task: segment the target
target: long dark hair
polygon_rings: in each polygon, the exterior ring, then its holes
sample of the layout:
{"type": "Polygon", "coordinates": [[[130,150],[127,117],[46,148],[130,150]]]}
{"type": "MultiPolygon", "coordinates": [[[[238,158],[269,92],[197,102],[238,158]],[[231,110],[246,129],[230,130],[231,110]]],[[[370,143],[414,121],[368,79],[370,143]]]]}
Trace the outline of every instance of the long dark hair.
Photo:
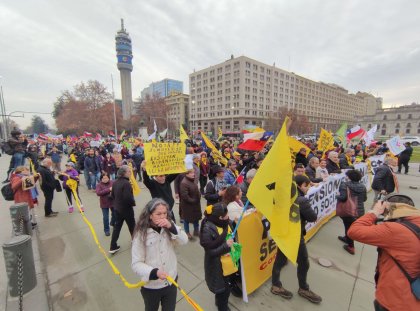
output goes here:
{"type": "Polygon", "coordinates": [[[236,196],[240,193],[240,189],[238,186],[232,185],[226,189],[226,191],[223,197],[223,202],[226,206],[227,205],[232,202],[236,201],[236,196]]]}
{"type": "Polygon", "coordinates": [[[147,231],[148,228],[152,227],[152,222],[150,218],[151,214],[153,213],[157,206],[162,205],[166,206],[167,212],[167,218],[170,222],[171,221],[170,216],[170,211],[168,203],[162,199],[158,198],[154,198],[146,204],[141,213],[138,220],[133,233],[133,237],[137,235],[135,234],[140,234],[140,238],[145,242],[146,241],[147,231]]]}

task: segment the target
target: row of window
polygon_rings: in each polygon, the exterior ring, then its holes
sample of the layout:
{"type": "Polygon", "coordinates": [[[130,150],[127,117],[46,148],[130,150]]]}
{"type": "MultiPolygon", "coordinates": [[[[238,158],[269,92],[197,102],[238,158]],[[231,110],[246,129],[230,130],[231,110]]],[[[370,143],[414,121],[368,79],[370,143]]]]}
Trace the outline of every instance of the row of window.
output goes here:
{"type": "MultiPolygon", "coordinates": [[[[412,119],[412,114],[410,114],[412,113],[408,114],[407,119],[412,119]]],[[[396,119],[399,120],[401,119],[401,114],[398,114],[396,119]]],[[[386,115],[384,115],[383,118],[383,120],[388,120],[388,116],[386,115]]]]}

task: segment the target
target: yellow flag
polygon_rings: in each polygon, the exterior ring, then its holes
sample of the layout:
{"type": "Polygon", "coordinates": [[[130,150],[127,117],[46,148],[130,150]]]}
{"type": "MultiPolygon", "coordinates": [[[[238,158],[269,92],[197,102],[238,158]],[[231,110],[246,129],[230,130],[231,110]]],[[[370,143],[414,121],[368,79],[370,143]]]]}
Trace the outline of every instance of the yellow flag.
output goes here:
{"type": "Polygon", "coordinates": [[[266,158],[264,160],[255,177],[250,185],[247,195],[250,201],[256,208],[260,212],[270,221],[270,233],[279,248],[291,262],[296,263],[301,235],[300,214],[298,205],[294,203],[297,195],[296,185],[293,181],[293,174],[291,164],[291,156],[288,136],[286,126],[289,118],[286,118],[281,130],[266,158]]]}
{"type": "Polygon", "coordinates": [[[301,150],[299,149],[305,148],[306,150],[307,155],[309,154],[310,150],[310,148],[301,142],[297,140],[293,137],[289,136],[288,138],[289,140],[289,144],[291,152],[292,152],[295,154],[299,152],[301,150]]]}
{"type": "Polygon", "coordinates": [[[131,186],[132,184],[133,195],[137,196],[136,195],[140,194],[140,188],[134,176],[133,169],[133,167],[131,163],[129,163],[129,166],[131,170],[131,174],[129,179],[131,186]]]}
{"type": "Polygon", "coordinates": [[[184,129],[182,125],[180,125],[180,141],[183,142],[186,140],[190,139],[189,138],[184,129]]]}
{"type": "Polygon", "coordinates": [[[122,140],[123,140],[125,135],[126,135],[126,131],[124,129],[123,132],[121,134],[119,139],[122,140]]]}
{"type": "Polygon", "coordinates": [[[220,127],[218,127],[218,140],[220,140],[220,139],[223,135],[223,133],[220,127]]]}
{"type": "Polygon", "coordinates": [[[227,159],[224,157],[222,155],[219,150],[215,147],[208,137],[202,132],[201,131],[201,135],[207,147],[207,148],[211,149],[212,153],[212,157],[217,161],[219,161],[222,165],[226,166],[227,164],[227,159]]]}
{"type": "Polygon", "coordinates": [[[317,142],[317,149],[323,152],[323,154],[328,151],[332,149],[334,149],[334,140],[333,135],[329,132],[322,128],[321,129],[320,136],[317,142]]]}

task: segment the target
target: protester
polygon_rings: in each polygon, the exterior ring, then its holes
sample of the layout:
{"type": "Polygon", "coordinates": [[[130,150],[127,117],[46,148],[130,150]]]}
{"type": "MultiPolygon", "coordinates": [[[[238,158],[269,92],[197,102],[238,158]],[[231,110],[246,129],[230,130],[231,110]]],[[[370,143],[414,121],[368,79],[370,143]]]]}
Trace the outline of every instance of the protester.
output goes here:
{"type": "Polygon", "coordinates": [[[180,185],[179,193],[181,217],[183,220],[184,228],[189,240],[193,239],[193,237],[190,233],[189,224],[192,223],[194,228],[193,235],[195,236],[199,236],[199,221],[202,217],[202,214],[200,201],[201,197],[200,192],[198,186],[195,182],[195,170],[190,168],[186,173],[180,185]]]}
{"type": "Polygon", "coordinates": [[[104,172],[112,180],[114,180],[115,179],[116,167],[115,161],[113,157],[112,157],[110,153],[106,153],[102,163],[102,175],[104,175],[104,172]]]}
{"type": "Polygon", "coordinates": [[[308,164],[308,162],[306,152],[307,154],[306,148],[301,148],[297,154],[296,155],[295,162],[296,164],[301,163],[305,168],[308,164]]]}
{"type": "Polygon", "coordinates": [[[353,217],[349,216],[345,217],[340,217],[343,222],[345,230],[345,236],[338,236],[338,239],[346,244],[342,246],[347,252],[353,255],[355,254],[354,241],[348,237],[348,230],[354,221],[365,214],[364,203],[367,199],[367,190],[365,186],[361,181],[362,176],[359,170],[352,170],[348,170],[346,173],[347,180],[341,182],[339,189],[339,194],[335,196],[337,200],[341,202],[345,202],[349,199],[347,193],[347,188],[350,189],[350,193],[351,197],[355,198],[357,203],[357,217],[353,217]]]}
{"type": "Polygon", "coordinates": [[[13,130],[9,139],[6,143],[11,150],[12,157],[11,158],[5,181],[2,182],[6,184],[9,180],[10,173],[19,166],[23,166],[25,162],[25,155],[26,147],[28,143],[26,137],[18,130],[13,130]]]}
{"type": "Polygon", "coordinates": [[[204,214],[204,218],[201,224],[200,233],[200,244],[205,250],[204,260],[205,280],[210,291],[215,294],[215,303],[219,311],[229,311],[228,302],[230,294],[229,276],[224,276],[221,256],[230,252],[230,249],[233,244],[233,239],[226,239],[227,234],[232,230],[227,213],[228,213],[227,209],[221,202],[207,207],[204,214]]]}
{"type": "Polygon", "coordinates": [[[222,199],[227,187],[224,177],[225,172],[223,168],[219,167],[215,169],[215,178],[209,180],[206,186],[204,198],[207,200],[207,205],[211,205],[222,201],[222,199]]]}
{"type": "MultiPolygon", "coordinates": [[[[307,222],[315,222],[317,219],[317,215],[314,210],[313,210],[309,201],[305,196],[310,186],[310,180],[305,176],[295,176],[295,181],[297,186],[298,196],[295,203],[299,205],[301,228],[301,236],[297,258],[297,272],[299,287],[298,294],[303,297],[314,303],[319,303],[323,300],[319,295],[315,294],[309,287],[307,283],[307,273],[309,269],[308,251],[307,250],[304,238],[306,234],[305,226],[307,222]]],[[[276,295],[278,295],[286,299],[291,299],[293,296],[292,292],[284,288],[280,280],[280,273],[282,269],[287,263],[287,258],[278,247],[277,253],[272,272],[272,285],[271,292],[276,295]]]]}
{"type": "Polygon", "coordinates": [[[329,174],[337,174],[341,173],[341,168],[340,170],[339,162],[338,153],[334,151],[332,151],[328,153],[328,156],[326,168],[329,174]]]}
{"type": "Polygon", "coordinates": [[[75,186],[76,184],[76,189],[75,191],[79,200],[81,211],[84,211],[84,206],[83,208],[82,202],[80,198],[78,186],[79,184],[79,174],[75,168],[75,164],[71,162],[67,162],[65,166],[67,168],[66,169],[63,173],[59,173],[59,179],[62,180],[63,189],[65,190],[67,205],[68,203],[68,212],[73,214],[74,208],[72,200],[73,196],[76,204],[76,198],[73,193],[72,190],[67,183],[68,179],[74,180],[76,181],[75,186]]]}
{"type": "Polygon", "coordinates": [[[12,189],[14,193],[14,203],[27,203],[29,208],[32,226],[36,226],[37,225],[35,212],[34,208],[34,204],[37,203],[37,191],[35,187],[35,184],[38,179],[39,175],[31,176],[30,172],[28,168],[24,166],[18,166],[14,171],[11,176],[10,181],[12,189]]]}
{"type": "Polygon", "coordinates": [[[326,170],[327,161],[326,159],[322,159],[320,160],[319,161],[319,165],[316,169],[316,178],[319,178],[325,181],[328,178],[329,174],[327,168],[326,170]]]}
{"type": "Polygon", "coordinates": [[[225,193],[223,197],[223,203],[227,206],[228,212],[228,216],[230,220],[235,222],[236,223],[239,219],[241,215],[243,208],[244,205],[241,200],[242,194],[241,189],[237,186],[231,186],[227,188],[225,193]]]}
{"type": "Polygon", "coordinates": [[[52,162],[50,158],[45,158],[41,163],[39,167],[38,172],[40,176],[40,180],[41,190],[43,191],[45,199],[44,207],[45,217],[52,217],[57,216],[58,212],[52,211],[52,203],[54,195],[54,192],[56,188],[56,183],[59,182],[55,179],[54,174],[51,170],[52,162]]]}
{"type": "Polygon", "coordinates": [[[413,149],[411,146],[410,142],[406,142],[405,145],[405,150],[402,151],[398,156],[398,174],[402,173],[401,172],[402,167],[403,165],[405,170],[404,174],[408,174],[409,169],[409,165],[408,164],[412,155],[413,151],[413,149]]]}
{"type": "Polygon", "coordinates": [[[162,199],[155,198],[146,204],[140,215],[133,234],[134,236],[132,246],[132,270],[140,277],[141,281],[148,282],[140,289],[145,305],[145,310],[150,311],[158,311],[160,304],[163,310],[170,311],[175,309],[176,304],[177,288],[167,280],[168,275],[175,280],[178,278],[177,265],[177,259],[174,247],[176,245],[183,245],[187,243],[188,239],[186,234],[177,226],[171,221],[169,205],[162,199]]]}
{"type": "Polygon", "coordinates": [[[100,178],[100,183],[97,185],[96,190],[97,197],[98,195],[100,199],[100,206],[103,216],[103,220],[104,232],[106,236],[110,236],[110,225],[114,227],[115,221],[113,206],[113,201],[111,195],[113,181],[109,177],[108,173],[103,173],[100,178]],[[109,213],[111,210],[111,223],[109,220],[109,213]]]}
{"type": "Polygon", "coordinates": [[[95,191],[97,174],[101,171],[101,168],[99,164],[98,166],[98,160],[93,149],[89,149],[88,154],[84,161],[84,167],[85,177],[87,177],[86,183],[89,191],[90,190],[95,191]]]}
{"type": "Polygon", "coordinates": [[[202,151],[199,165],[200,167],[200,179],[199,177],[200,185],[200,193],[204,195],[204,190],[207,183],[208,177],[210,170],[210,164],[207,158],[207,154],[204,152],[203,153],[202,151]]]}
{"type": "Polygon", "coordinates": [[[294,176],[305,176],[305,168],[303,164],[301,163],[297,163],[294,168],[294,176]]]}
{"type": "Polygon", "coordinates": [[[152,198],[160,198],[167,202],[170,208],[172,218],[175,222],[175,218],[172,210],[175,202],[174,198],[172,193],[171,184],[176,178],[178,174],[163,175],[159,175],[151,177],[148,176],[146,169],[147,162],[144,160],[141,165],[143,173],[143,181],[144,185],[148,188],[151,194],[152,198]]]}
{"type": "Polygon", "coordinates": [[[309,161],[308,165],[305,169],[305,173],[312,183],[319,183],[323,181],[323,178],[317,178],[316,175],[316,171],[319,166],[319,160],[318,158],[314,156],[309,161]]]}
{"type": "Polygon", "coordinates": [[[412,311],[416,311],[420,310],[420,300],[414,296],[408,280],[403,270],[413,278],[420,276],[420,241],[414,232],[404,225],[410,223],[420,228],[420,211],[412,206],[415,206],[407,196],[394,195],[391,202],[377,202],[372,209],[353,223],[348,232],[350,238],[360,242],[378,247],[378,258],[375,278],[376,288],[374,305],[376,311],[397,310],[412,311]],[[381,215],[385,216],[384,222],[377,224],[378,219],[381,215]]]}
{"type": "Polygon", "coordinates": [[[354,168],[353,163],[353,158],[355,154],[355,150],[351,148],[346,148],[344,152],[339,157],[339,165],[340,169],[352,169],[354,168]]]}
{"type": "Polygon", "coordinates": [[[200,155],[198,154],[193,154],[192,158],[193,160],[193,169],[195,173],[194,176],[194,183],[198,186],[199,186],[200,172],[200,155]]]}
{"type": "Polygon", "coordinates": [[[234,185],[238,176],[239,175],[237,169],[236,171],[237,164],[235,160],[234,159],[230,159],[228,162],[228,165],[224,175],[224,179],[227,185],[229,186],[234,185]]]}
{"type": "Polygon", "coordinates": [[[131,184],[130,183],[129,179],[131,175],[131,171],[129,167],[124,165],[118,169],[117,174],[117,180],[113,183],[111,193],[111,198],[113,199],[113,203],[115,219],[115,223],[112,234],[110,249],[109,253],[114,254],[119,251],[120,247],[117,243],[123,223],[126,222],[128,228],[132,237],[135,225],[134,211],[133,207],[136,205],[131,184]]]}
{"type": "Polygon", "coordinates": [[[393,159],[387,156],[384,160],[383,164],[376,168],[374,177],[371,186],[374,191],[374,201],[375,203],[378,199],[379,194],[385,195],[392,193],[395,189],[396,184],[395,183],[396,177],[393,172],[391,165],[395,164],[393,159]]]}
{"type": "Polygon", "coordinates": [[[52,163],[52,169],[57,172],[60,172],[61,170],[61,153],[56,146],[53,146],[51,150],[46,154],[51,157],[52,163]]]}
{"type": "MultiPolygon", "coordinates": [[[[243,204],[247,204],[246,203],[248,200],[247,195],[248,189],[251,183],[257,172],[257,170],[255,169],[251,169],[246,173],[246,177],[243,182],[243,183],[240,184],[240,188],[242,193],[242,195],[241,199],[243,204]]],[[[254,207],[251,202],[248,204],[248,208],[252,208],[254,207]]]]}

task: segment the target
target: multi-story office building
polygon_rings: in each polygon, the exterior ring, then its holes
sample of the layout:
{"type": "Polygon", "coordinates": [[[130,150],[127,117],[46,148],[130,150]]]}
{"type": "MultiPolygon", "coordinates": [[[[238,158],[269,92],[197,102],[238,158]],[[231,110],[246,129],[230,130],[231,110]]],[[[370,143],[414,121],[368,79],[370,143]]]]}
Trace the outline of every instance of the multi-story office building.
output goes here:
{"type": "Polygon", "coordinates": [[[357,123],[363,128],[368,130],[376,124],[378,125],[377,134],[379,136],[389,137],[397,135],[407,136],[420,134],[420,104],[412,103],[413,104],[392,108],[377,109],[373,114],[361,116],[356,116],[357,123]]]}
{"type": "Polygon", "coordinates": [[[173,93],[183,93],[183,82],[181,81],[170,79],[165,79],[160,81],[151,83],[148,87],[144,88],[141,92],[141,99],[145,99],[148,94],[150,96],[157,95],[161,97],[165,97],[169,96],[173,93]]]}
{"type": "Polygon", "coordinates": [[[188,128],[188,113],[189,95],[180,93],[175,95],[175,93],[165,98],[165,102],[168,107],[167,118],[169,123],[174,127],[173,129],[169,126],[175,133],[178,133],[181,125],[188,128]]]}
{"type": "Polygon", "coordinates": [[[245,125],[263,125],[269,118],[280,118],[281,111],[288,109],[294,109],[297,113],[306,115],[314,130],[318,130],[320,126],[333,130],[339,127],[342,122],[354,122],[354,116],[367,113],[367,106],[377,102],[375,97],[369,94],[361,93],[359,95],[349,94],[347,90],[337,85],[313,81],[309,79],[267,64],[262,63],[244,56],[236,58],[232,56],[228,61],[189,74],[190,92],[190,104],[189,108],[190,122],[190,127],[193,131],[200,130],[216,132],[217,127],[221,127],[224,132],[239,132],[245,125]]]}

